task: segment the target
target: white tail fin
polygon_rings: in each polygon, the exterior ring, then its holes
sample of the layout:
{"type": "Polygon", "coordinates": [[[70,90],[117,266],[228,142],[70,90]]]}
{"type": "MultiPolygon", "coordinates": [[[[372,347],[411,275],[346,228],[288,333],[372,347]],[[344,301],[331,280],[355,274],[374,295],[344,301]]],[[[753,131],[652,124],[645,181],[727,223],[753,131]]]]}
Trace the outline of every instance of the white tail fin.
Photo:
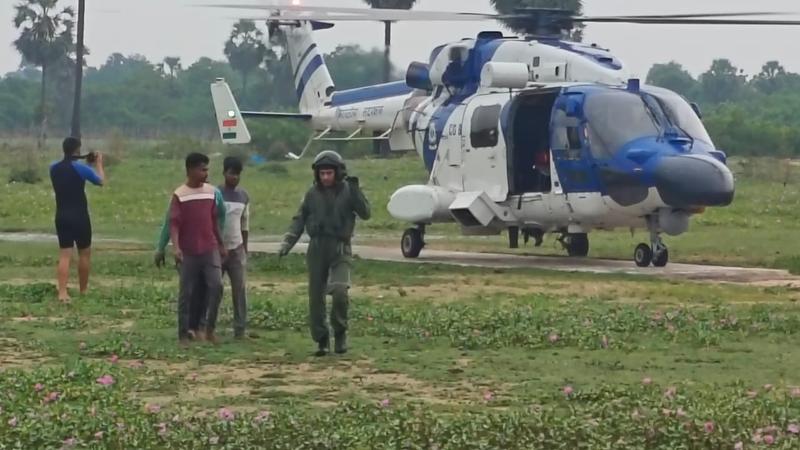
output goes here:
{"type": "Polygon", "coordinates": [[[293,78],[299,102],[299,109],[302,114],[313,114],[318,112],[330,99],[335,89],[331,76],[324,62],[322,54],[313,39],[314,26],[309,22],[300,22],[299,25],[284,25],[279,28],[285,32],[294,78],[293,78]]]}
{"type": "Polygon", "coordinates": [[[245,122],[241,112],[227,83],[222,79],[217,79],[211,86],[211,91],[217,119],[217,123],[223,143],[228,144],[248,144],[251,140],[251,136],[245,122]]]}

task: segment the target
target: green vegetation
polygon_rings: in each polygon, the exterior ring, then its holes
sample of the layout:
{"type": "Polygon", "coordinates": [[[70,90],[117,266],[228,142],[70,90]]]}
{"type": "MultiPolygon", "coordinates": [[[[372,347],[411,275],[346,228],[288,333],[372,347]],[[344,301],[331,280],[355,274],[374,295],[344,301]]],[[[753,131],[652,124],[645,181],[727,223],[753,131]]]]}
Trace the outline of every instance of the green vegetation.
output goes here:
{"type": "Polygon", "coordinates": [[[6,318],[0,333],[0,446],[10,448],[82,445],[93,448],[398,448],[601,448],[733,448],[739,441],[748,446],[772,441],[775,448],[797,448],[800,405],[798,342],[800,335],[799,290],[685,283],[626,277],[583,275],[527,270],[499,271],[356,261],[351,320],[352,350],[346,357],[314,358],[306,327],[304,262],[298,255],[279,261],[274,256],[254,255],[250,267],[250,331],[257,336],[245,341],[232,340],[229,292],[223,303],[220,346],[196,344],[185,350],[178,348],[175,333],[175,272],[150,265],[150,248],[124,244],[100,244],[92,292],[68,305],[57,304],[53,284],[41,282],[52,276],[51,245],[0,243],[0,315],[6,318]]]}
{"type": "MultiPolygon", "coordinates": [[[[800,219],[800,168],[792,161],[763,158],[738,158],[729,163],[737,176],[737,195],[732,207],[711,209],[694,218],[689,233],[676,238],[666,237],[674,262],[688,262],[787,268],[800,272],[800,243],[789,237],[798,233],[800,219]]],[[[108,186],[101,189],[88,187],[94,229],[100,237],[153,242],[158,231],[172,190],[183,181],[183,155],[197,149],[212,154],[211,182],[221,183],[221,162],[225,147],[184,138],[153,143],[131,142],[118,138],[107,141],[88,141],[87,150],[107,151],[112,155],[108,186]]],[[[253,235],[256,240],[272,239],[284,233],[311,179],[309,164],[307,160],[287,162],[270,160],[265,164],[248,166],[242,181],[253,199],[253,235]]],[[[420,160],[412,154],[391,159],[354,159],[345,151],[350,171],[360,177],[374,210],[373,220],[359,224],[358,241],[395,247],[406,224],[396,221],[388,214],[386,206],[392,193],[403,185],[425,182],[427,175],[420,160]]],[[[4,186],[0,202],[0,231],[52,232],[53,199],[43,162],[35,174],[46,181],[33,185],[14,183],[4,186]]],[[[451,224],[430,227],[429,244],[434,249],[508,251],[506,236],[461,238],[459,229],[451,224]]],[[[644,232],[632,237],[625,229],[614,232],[596,232],[591,235],[591,257],[629,259],[635,244],[648,240],[644,232]]],[[[10,167],[27,153],[22,147],[9,146],[0,158],[0,181],[15,175],[10,167]]],[[[516,253],[565,254],[554,238],[549,238],[541,248],[524,247],[516,253]]],[[[42,161],[57,158],[57,152],[50,152],[42,161]]],[[[236,153],[247,158],[248,152],[236,149],[236,153]]],[[[301,151],[294,146],[290,151],[301,151]]]]}

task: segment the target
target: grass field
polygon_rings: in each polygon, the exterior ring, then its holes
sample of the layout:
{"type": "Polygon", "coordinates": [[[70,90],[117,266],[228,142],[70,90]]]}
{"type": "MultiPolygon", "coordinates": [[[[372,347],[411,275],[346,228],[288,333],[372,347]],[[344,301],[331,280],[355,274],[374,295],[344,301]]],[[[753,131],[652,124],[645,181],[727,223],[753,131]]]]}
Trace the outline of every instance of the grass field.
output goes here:
{"type": "Polygon", "coordinates": [[[0,243],[0,342],[0,448],[57,448],[71,444],[92,448],[594,448],[733,448],[740,441],[747,448],[770,441],[776,449],[800,446],[800,360],[799,290],[681,283],[620,276],[596,276],[537,271],[497,271],[356,261],[351,320],[351,352],[343,357],[314,358],[306,329],[304,266],[301,257],[254,256],[250,266],[250,325],[255,338],[242,343],[231,339],[231,301],[227,290],[221,317],[221,346],[198,344],[182,351],[175,340],[175,270],[152,268],[149,248],[124,244],[100,244],[91,294],[66,305],[57,304],[51,279],[55,260],[49,245],[0,243]]]}
{"type": "MultiPolygon", "coordinates": [[[[690,232],[677,238],[667,237],[673,262],[710,263],[800,269],[800,241],[793,238],[800,230],[800,168],[794,162],[766,159],[734,160],[731,165],[737,176],[737,192],[734,204],[727,208],[712,209],[694,218],[690,232]]],[[[183,181],[182,161],[159,154],[169,143],[156,148],[143,145],[124,151],[117,150],[116,163],[109,168],[109,185],[102,189],[88,188],[96,233],[106,237],[153,241],[160,225],[172,190],[183,181]]],[[[250,192],[253,204],[253,232],[255,239],[267,239],[283,233],[311,181],[310,160],[296,162],[272,162],[259,167],[248,167],[244,175],[243,185],[250,192]]],[[[373,220],[359,225],[359,240],[397,247],[400,235],[407,225],[391,218],[386,210],[389,197],[397,188],[410,183],[425,183],[427,176],[420,162],[413,154],[390,160],[361,159],[348,162],[352,174],[359,176],[375,212],[373,220]]],[[[41,158],[44,181],[36,185],[6,184],[0,196],[0,231],[27,231],[52,232],[53,200],[43,161],[56,159],[57,152],[41,158]]],[[[429,240],[433,248],[476,250],[508,251],[506,237],[463,238],[454,225],[431,226],[429,240]]],[[[648,239],[642,230],[632,237],[628,229],[615,232],[596,232],[591,235],[591,257],[630,259],[636,244],[648,239]]],[[[12,149],[0,156],[0,180],[7,180],[9,171],[23,156],[12,149]]],[[[551,236],[540,249],[522,248],[518,253],[564,254],[559,244],[551,236]]],[[[221,156],[217,153],[212,162],[212,182],[221,183],[221,156]]],[[[188,151],[192,147],[180,142],[179,147],[188,151]]],[[[109,144],[96,144],[92,148],[104,148],[109,144]]],[[[202,147],[213,152],[220,149],[202,147]]]]}
{"type": "MultiPolygon", "coordinates": [[[[176,345],[176,271],[152,267],[152,244],[172,189],[182,181],[182,163],[148,147],[115,155],[106,189],[89,189],[95,229],[103,237],[121,239],[97,243],[91,293],[64,306],[55,301],[53,243],[0,243],[0,449],[77,448],[475,449],[547,449],[648,448],[673,449],[800,448],[800,289],[706,284],[614,275],[595,275],[527,270],[493,270],[355,261],[351,316],[351,352],[343,357],[314,358],[306,326],[306,293],[303,258],[253,254],[249,268],[249,323],[253,338],[243,342],[232,340],[230,290],[223,301],[220,346],[197,344],[184,351],[176,345]]],[[[675,260],[797,268],[798,193],[795,167],[782,160],[734,161],[739,186],[735,205],[698,216],[691,233],[669,241],[675,260]]],[[[309,161],[249,167],[243,180],[254,202],[253,219],[255,238],[269,239],[283,232],[310,180],[309,161]]],[[[390,218],[384,206],[392,192],[403,184],[424,182],[425,174],[415,157],[387,160],[359,160],[349,163],[373,202],[375,218],[359,226],[361,241],[395,246],[404,225],[390,218]]],[[[4,185],[0,201],[1,231],[51,232],[53,201],[49,183],[4,185]]],[[[451,225],[432,228],[434,248],[506,251],[504,238],[461,238],[451,225]]],[[[592,257],[626,258],[641,236],[620,232],[592,234],[592,257]]],[[[0,157],[0,180],[5,178],[23,156],[10,150],[0,157]]],[[[549,241],[537,253],[562,253],[549,241]]],[[[219,181],[220,156],[213,157],[214,181],[219,181]]]]}

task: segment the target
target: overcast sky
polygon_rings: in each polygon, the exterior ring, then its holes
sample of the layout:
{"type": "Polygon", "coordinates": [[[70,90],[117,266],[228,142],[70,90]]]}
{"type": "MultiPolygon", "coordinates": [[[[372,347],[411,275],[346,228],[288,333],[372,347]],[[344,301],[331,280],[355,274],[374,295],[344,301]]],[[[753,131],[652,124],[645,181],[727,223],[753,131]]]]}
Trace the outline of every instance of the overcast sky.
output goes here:
{"type": "MultiPolygon", "coordinates": [[[[188,7],[199,3],[259,3],[253,0],[87,0],[87,20],[86,41],[93,54],[87,59],[92,66],[100,65],[113,52],[143,54],[155,62],[167,56],[180,56],[186,66],[203,56],[223,59],[222,48],[233,23],[241,11],[188,7]]],[[[750,74],[757,72],[765,61],[777,58],[790,70],[800,73],[800,27],[643,26],[639,25],[593,24],[588,27],[585,40],[608,48],[625,62],[634,75],[644,77],[651,64],[676,60],[696,75],[707,70],[713,58],[726,57],[750,74]]],[[[599,15],[698,12],[785,11],[797,13],[795,18],[800,18],[800,3],[795,0],[704,0],[700,2],[696,0],[584,0],[586,14],[599,15]]],[[[404,67],[413,60],[426,60],[431,49],[439,44],[474,35],[481,30],[501,28],[495,21],[470,23],[405,23],[396,25],[393,58],[397,65],[404,67]]],[[[382,24],[339,23],[335,29],[318,33],[317,40],[324,51],[329,52],[340,44],[359,44],[368,48],[382,47],[383,38],[382,24]]],[[[11,45],[17,34],[13,27],[13,6],[20,0],[0,0],[0,73],[16,70],[21,60],[11,45]]],[[[490,12],[489,0],[420,0],[417,9],[490,12]]],[[[303,0],[308,5],[362,6],[361,0],[303,0]]],[[[76,4],[77,0],[61,0],[62,5],[76,4]]]]}

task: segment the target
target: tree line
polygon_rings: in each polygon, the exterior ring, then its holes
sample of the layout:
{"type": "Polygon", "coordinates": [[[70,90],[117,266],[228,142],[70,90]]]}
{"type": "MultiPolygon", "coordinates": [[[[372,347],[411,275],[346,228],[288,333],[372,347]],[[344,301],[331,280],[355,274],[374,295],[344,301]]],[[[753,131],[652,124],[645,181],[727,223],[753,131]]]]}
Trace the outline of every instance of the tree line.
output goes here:
{"type": "MultiPolygon", "coordinates": [[[[138,137],[162,137],[168,134],[183,133],[203,138],[216,136],[216,126],[208,85],[219,76],[228,79],[243,109],[291,111],[296,108],[291,69],[281,35],[270,36],[254,22],[244,20],[236,23],[224,45],[225,61],[206,58],[187,64],[178,57],[169,57],[161,61],[151,61],[140,55],[113,54],[100,67],[87,67],[82,75],[82,95],[76,95],[76,64],[80,50],[74,41],[75,13],[70,7],[59,9],[56,0],[23,0],[16,7],[14,24],[21,31],[14,44],[22,57],[21,69],[0,78],[0,132],[4,134],[34,135],[45,129],[60,136],[68,133],[70,123],[75,121],[73,98],[83,98],[84,130],[95,135],[115,132],[138,137]]],[[[671,89],[700,104],[705,112],[705,121],[718,146],[732,154],[800,155],[800,75],[787,72],[778,61],[767,62],[760,73],[748,76],[727,59],[714,60],[708,71],[695,78],[676,62],[654,65],[648,75],[646,82],[671,89]]],[[[367,51],[356,46],[341,46],[325,57],[339,89],[375,84],[390,78],[401,78],[402,72],[388,63],[388,44],[386,51],[367,51]]],[[[261,148],[302,145],[308,134],[303,125],[272,122],[269,127],[255,124],[256,144],[261,148]]],[[[500,13],[508,13],[521,6],[544,7],[565,7],[581,14],[581,0],[489,0],[500,13]]],[[[373,8],[412,8],[416,2],[412,0],[364,0],[373,8]]],[[[525,33],[524,25],[510,22],[506,26],[517,32],[525,33]]],[[[580,39],[582,28],[573,29],[572,39],[580,39]]],[[[390,43],[391,27],[388,23],[386,42],[390,43]]]]}

